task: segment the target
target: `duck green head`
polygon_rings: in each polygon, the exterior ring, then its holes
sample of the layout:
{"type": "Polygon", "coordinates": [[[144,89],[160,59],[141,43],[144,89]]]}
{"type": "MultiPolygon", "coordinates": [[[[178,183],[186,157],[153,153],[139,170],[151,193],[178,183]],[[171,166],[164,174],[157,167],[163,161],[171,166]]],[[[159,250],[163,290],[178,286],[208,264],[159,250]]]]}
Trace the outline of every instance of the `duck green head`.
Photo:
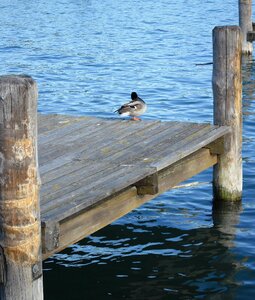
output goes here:
{"type": "Polygon", "coordinates": [[[136,100],[138,97],[137,93],[136,92],[132,92],[131,94],[131,98],[132,100],[136,100]]]}

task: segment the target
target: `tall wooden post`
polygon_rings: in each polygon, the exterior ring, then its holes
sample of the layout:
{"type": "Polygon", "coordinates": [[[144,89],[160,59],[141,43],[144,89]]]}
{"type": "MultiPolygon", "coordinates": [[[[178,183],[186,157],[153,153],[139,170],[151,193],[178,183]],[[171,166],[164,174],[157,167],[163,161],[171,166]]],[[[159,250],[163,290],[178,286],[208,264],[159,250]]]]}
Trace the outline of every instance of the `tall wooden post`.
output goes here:
{"type": "Polygon", "coordinates": [[[37,163],[37,86],[31,77],[23,75],[21,76],[0,76],[0,300],[32,300],[43,299],[43,294],[41,258],[41,241],[40,222],[39,199],[39,177],[37,163]]]}
{"type": "Polygon", "coordinates": [[[248,41],[247,36],[248,32],[252,32],[253,28],[252,23],[252,0],[239,0],[239,25],[241,29],[242,33],[242,50],[243,54],[247,54],[248,55],[252,54],[253,48],[252,41],[248,41]]]}
{"type": "Polygon", "coordinates": [[[213,75],[212,79],[214,103],[214,125],[227,125],[231,127],[232,131],[226,138],[225,143],[225,153],[218,158],[218,163],[214,168],[214,195],[215,199],[228,200],[240,200],[242,195],[242,158],[241,154],[242,146],[242,90],[241,67],[241,31],[239,27],[235,26],[226,26],[222,27],[215,27],[213,31],[213,75]]]}

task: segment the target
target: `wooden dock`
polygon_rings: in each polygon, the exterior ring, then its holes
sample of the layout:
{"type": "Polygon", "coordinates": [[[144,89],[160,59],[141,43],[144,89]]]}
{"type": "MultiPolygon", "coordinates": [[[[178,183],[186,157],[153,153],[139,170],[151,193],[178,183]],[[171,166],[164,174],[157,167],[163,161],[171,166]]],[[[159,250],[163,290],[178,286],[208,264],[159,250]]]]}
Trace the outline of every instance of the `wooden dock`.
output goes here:
{"type": "Polygon", "coordinates": [[[215,201],[240,201],[242,197],[242,96],[241,68],[242,36],[241,29],[236,26],[220,26],[213,29],[213,71],[212,82],[214,102],[214,125],[183,122],[143,121],[139,122],[117,119],[102,119],[90,117],[75,117],[56,115],[39,115],[37,120],[37,83],[28,75],[14,75],[0,76],[0,298],[4,300],[20,299],[33,300],[43,300],[43,283],[42,260],[109,224],[145,202],[213,165],[213,192],[215,201]]]}
{"type": "Polygon", "coordinates": [[[223,152],[223,138],[229,131],[229,127],[184,122],[136,121],[113,119],[103,119],[87,117],[72,117],[57,115],[39,115],[39,137],[38,141],[39,167],[42,182],[41,193],[42,246],[44,259],[112,222],[138,206],[186,179],[217,163],[217,155],[223,152]]]}

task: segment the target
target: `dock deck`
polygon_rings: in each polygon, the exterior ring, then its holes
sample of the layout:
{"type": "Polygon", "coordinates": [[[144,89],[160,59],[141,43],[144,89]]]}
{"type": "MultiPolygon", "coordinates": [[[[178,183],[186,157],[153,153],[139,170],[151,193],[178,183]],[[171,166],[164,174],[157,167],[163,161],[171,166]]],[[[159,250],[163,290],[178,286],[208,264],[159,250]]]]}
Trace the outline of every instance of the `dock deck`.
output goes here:
{"type": "Polygon", "coordinates": [[[100,229],[168,189],[217,163],[217,155],[223,152],[224,137],[229,131],[229,127],[183,122],[142,121],[138,122],[116,119],[103,119],[91,117],[75,117],[56,115],[39,115],[38,119],[39,133],[38,143],[39,161],[39,167],[42,184],[40,193],[41,201],[42,242],[43,258],[44,259],[100,229]]]}

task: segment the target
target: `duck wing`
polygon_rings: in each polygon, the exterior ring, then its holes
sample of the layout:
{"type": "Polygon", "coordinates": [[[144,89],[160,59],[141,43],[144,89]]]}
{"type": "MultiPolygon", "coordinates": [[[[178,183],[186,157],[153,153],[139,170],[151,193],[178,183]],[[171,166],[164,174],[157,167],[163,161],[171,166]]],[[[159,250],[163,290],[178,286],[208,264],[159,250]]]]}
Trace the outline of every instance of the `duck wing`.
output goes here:
{"type": "Polygon", "coordinates": [[[140,101],[133,101],[129,103],[128,102],[129,107],[135,110],[141,110],[143,107],[144,105],[145,104],[140,101]]]}
{"type": "Polygon", "coordinates": [[[121,113],[119,114],[130,111],[131,109],[135,109],[135,106],[131,103],[133,103],[131,100],[131,102],[124,104],[118,109],[114,112],[116,112],[121,113]]]}
{"type": "Polygon", "coordinates": [[[147,106],[146,105],[144,101],[138,97],[137,100],[132,100],[131,102],[124,104],[117,110],[115,111],[119,113],[119,114],[135,116],[139,115],[145,112],[147,106]]]}

